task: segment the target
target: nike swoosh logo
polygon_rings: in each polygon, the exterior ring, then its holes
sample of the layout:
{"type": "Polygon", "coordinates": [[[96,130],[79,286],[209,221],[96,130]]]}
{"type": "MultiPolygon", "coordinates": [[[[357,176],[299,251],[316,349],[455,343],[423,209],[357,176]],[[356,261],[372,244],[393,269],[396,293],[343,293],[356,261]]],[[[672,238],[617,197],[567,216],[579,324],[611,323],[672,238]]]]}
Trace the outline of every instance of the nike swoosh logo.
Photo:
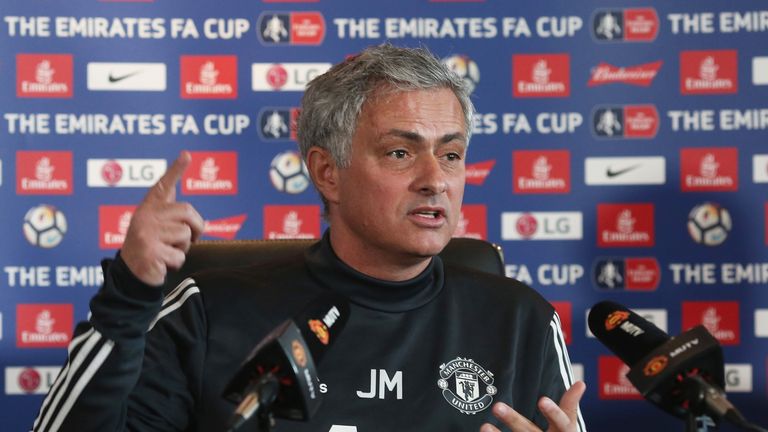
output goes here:
{"type": "Polygon", "coordinates": [[[110,83],[116,83],[141,73],[141,69],[137,71],[131,72],[127,74],[116,76],[114,75],[110,72],[108,76],[108,79],[110,83]]]}
{"type": "Polygon", "coordinates": [[[640,164],[636,164],[622,169],[616,170],[612,170],[610,166],[606,169],[606,173],[607,177],[612,178],[624,174],[637,168],[641,166],[640,164]]]}

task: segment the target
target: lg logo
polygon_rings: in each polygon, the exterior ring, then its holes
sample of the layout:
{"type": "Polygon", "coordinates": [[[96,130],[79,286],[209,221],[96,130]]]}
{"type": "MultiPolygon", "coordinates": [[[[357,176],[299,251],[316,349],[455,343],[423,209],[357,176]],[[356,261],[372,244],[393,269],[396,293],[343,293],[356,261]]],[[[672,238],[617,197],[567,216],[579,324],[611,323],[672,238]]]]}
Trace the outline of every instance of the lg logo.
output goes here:
{"type": "Polygon", "coordinates": [[[156,181],[166,170],[167,162],[165,159],[89,159],[87,163],[88,175],[88,187],[151,187],[156,181]]]}
{"type": "Polygon", "coordinates": [[[753,391],[752,378],[752,364],[725,364],[725,391],[733,393],[749,393],[753,391]]]}
{"type": "Polygon", "coordinates": [[[502,240],[581,240],[583,230],[581,212],[503,212],[502,217],[502,240]]]}

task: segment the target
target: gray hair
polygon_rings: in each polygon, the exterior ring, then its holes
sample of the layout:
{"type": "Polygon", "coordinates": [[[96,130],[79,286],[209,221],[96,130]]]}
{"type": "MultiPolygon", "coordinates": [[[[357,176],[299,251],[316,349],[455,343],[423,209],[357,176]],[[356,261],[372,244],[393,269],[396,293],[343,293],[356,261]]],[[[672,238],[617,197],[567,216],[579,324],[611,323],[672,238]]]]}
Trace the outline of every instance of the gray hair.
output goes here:
{"type": "Polygon", "coordinates": [[[309,150],[314,145],[329,151],[338,167],[349,167],[352,140],[360,113],[365,102],[379,89],[388,87],[395,91],[427,90],[444,88],[452,90],[459,102],[463,112],[466,126],[465,134],[468,143],[471,133],[474,108],[469,96],[470,91],[462,79],[450,70],[425,48],[404,48],[384,44],[367,48],[359,54],[349,58],[331,68],[328,72],[313,79],[308,85],[303,97],[297,127],[297,137],[302,156],[305,161],[309,150]]]}

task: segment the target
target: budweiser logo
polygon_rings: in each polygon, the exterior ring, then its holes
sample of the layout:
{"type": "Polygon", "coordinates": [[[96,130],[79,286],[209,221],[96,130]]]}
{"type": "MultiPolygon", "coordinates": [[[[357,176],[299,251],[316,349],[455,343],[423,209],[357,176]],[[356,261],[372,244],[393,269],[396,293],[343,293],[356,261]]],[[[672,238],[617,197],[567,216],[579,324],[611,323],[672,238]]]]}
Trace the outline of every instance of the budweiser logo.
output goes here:
{"type": "Polygon", "coordinates": [[[467,183],[473,185],[482,185],[487,177],[490,173],[496,161],[494,160],[490,160],[488,161],[480,162],[469,165],[466,166],[465,174],[467,183]]]}
{"type": "Polygon", "coordinates": [[[587,85],[591,87],[605,84],[614,83],[623,83],[641,86],[650,86],[662,64],[662,60],[657,62],[649,63],[631,67],[618,67],[605,63],[601,63],[592,70],[592,75],[587,85]]]}
{"type": "Polygon", "coordinates": [[[245,214],[244,214],[216,220],[205,221],[204,230],[204,234],[211,237],[215,237],[229,240],[234,239],[236,235],[242,227],[243,224],[248,215],[245,214]]]}

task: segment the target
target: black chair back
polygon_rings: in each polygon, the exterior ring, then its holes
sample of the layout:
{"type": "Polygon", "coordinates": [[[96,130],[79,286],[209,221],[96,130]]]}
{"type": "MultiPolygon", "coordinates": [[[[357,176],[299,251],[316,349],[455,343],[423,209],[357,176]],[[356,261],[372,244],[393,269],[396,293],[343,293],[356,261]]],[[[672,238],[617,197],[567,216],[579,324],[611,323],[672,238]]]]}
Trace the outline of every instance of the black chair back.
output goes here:
{"type": "MultiPolygon", "coordinates": [[[[210,240],[195,242],[189,251],[184,266],[178,271],[169,273],[166,283],[166,287],[174,287],[185,278],[194,272],[206,269],[256,264],[263,263],[285,257],[298,254],[317,241],[315,238],[307,240],[210,240]]],[[[482,271],[499,275],[505,275],[503,253],[500,247],[496,245],[483,240],[467,238],[453,238],[440,254],[444,262],[461,265],[482,271]]]]}

